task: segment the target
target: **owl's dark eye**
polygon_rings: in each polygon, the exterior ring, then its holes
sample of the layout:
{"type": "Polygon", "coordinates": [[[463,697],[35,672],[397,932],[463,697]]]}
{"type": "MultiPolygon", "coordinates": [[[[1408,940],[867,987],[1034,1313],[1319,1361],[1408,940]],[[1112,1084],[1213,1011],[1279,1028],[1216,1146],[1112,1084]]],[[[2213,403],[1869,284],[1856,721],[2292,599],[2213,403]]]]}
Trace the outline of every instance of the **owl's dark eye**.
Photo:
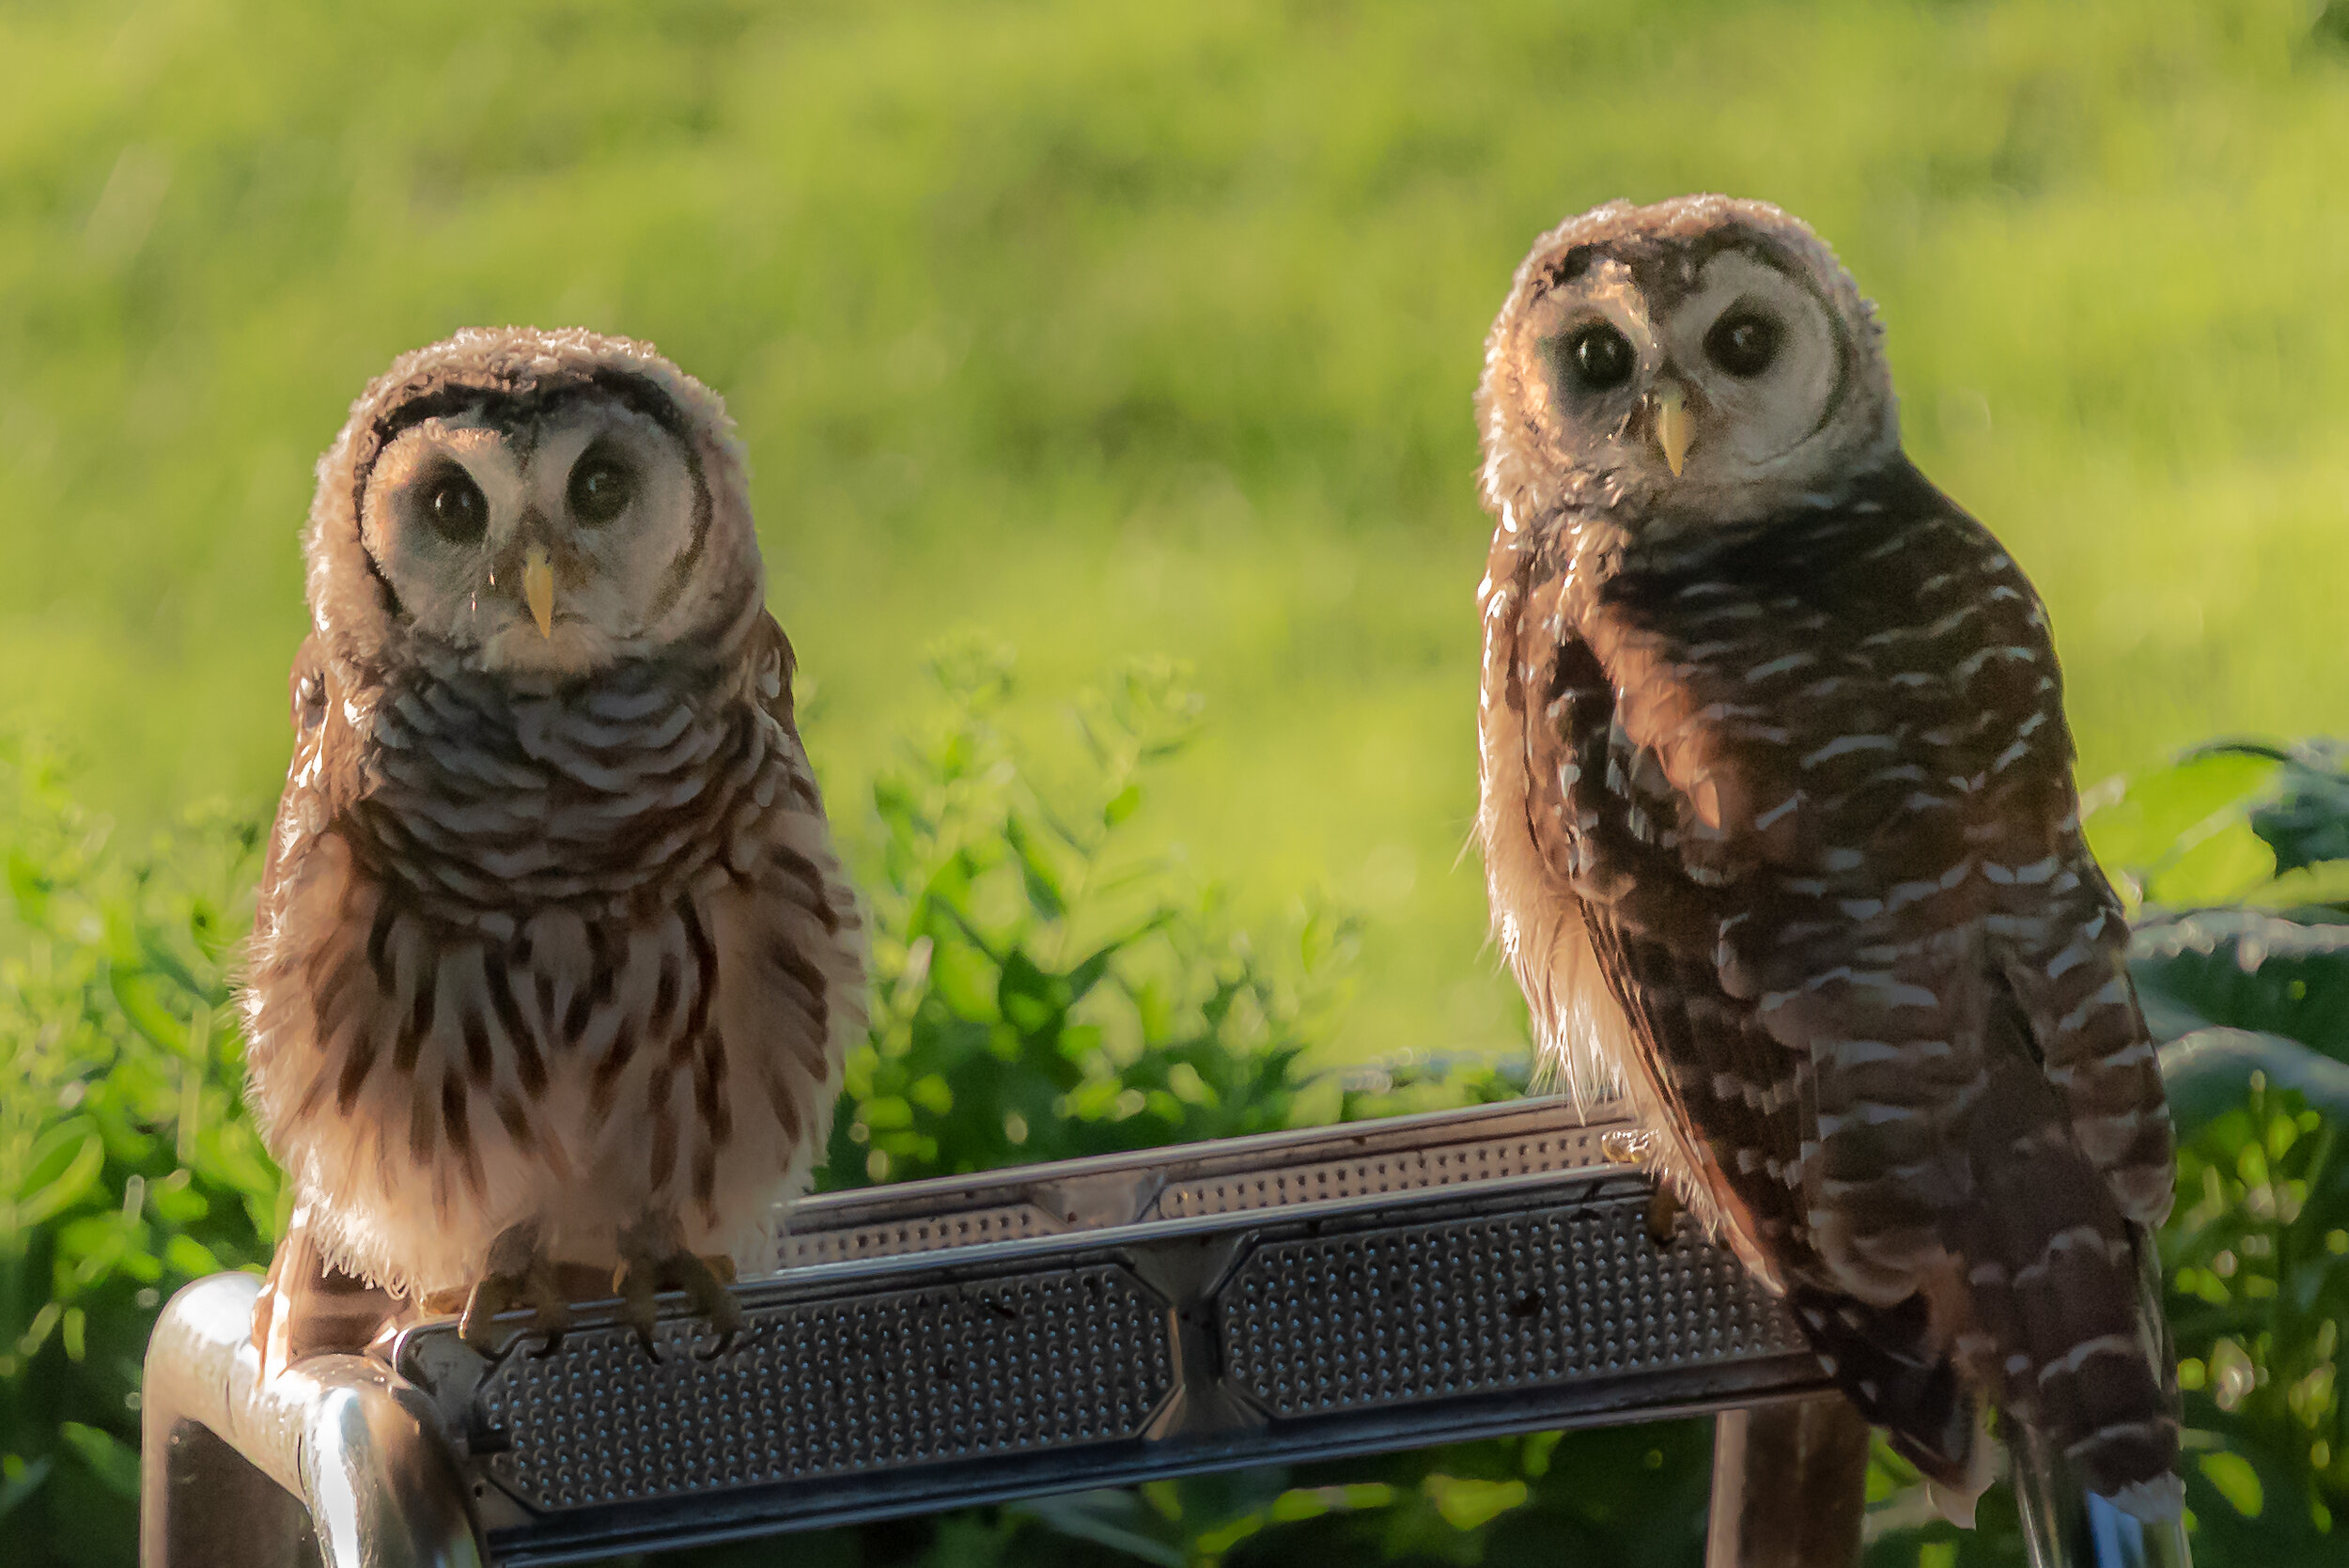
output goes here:
{"type": "Polygon", "coordinates": [[[616,455],[599,445],[591,447],[574,467],[568,484],[568,504],[573,514],[581,523],[593,527],[610,521],[625,508],[636,490],[634,474],[616,455]]]}
{"type": "Polygon", "coordinates": [[[1568,340],[1566,356],[1578,380],[1589,390],[1608,390],[1628,381],[1635,367],[1636,356],[1629,341],[1618,329],[1604,323],[1594,323],[1579,330],[1568,340]]]}
{"type": "Polygon", "coordinates": [[[1717,320],[1704,338],[1705,352],[1717,366],[1731,375],[1746,380],[1764,373],[1776,359],[1784,332],[1778,320],[1750,309],[1733,309],[1717,320]]]}
{"type": "Polygon", "coordinates": [[[452,464],[441,468],[427,480],[422,492],[422,509],[437,532],[453,543],[471,543],[481,539],[487,528],[488,501],[477,485],[462,469],[452,464]]]}

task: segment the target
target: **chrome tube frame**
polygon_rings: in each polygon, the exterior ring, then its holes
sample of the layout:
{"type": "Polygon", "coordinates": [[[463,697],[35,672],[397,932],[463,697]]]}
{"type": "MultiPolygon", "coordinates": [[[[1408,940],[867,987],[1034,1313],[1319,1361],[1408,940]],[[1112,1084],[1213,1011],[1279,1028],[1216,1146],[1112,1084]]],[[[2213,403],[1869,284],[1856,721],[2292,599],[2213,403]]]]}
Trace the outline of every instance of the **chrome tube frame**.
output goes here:
{"type": "Polygon", "coordinates": [[[290,1568],[314,1561],[327,1568],[482,1568],[489,1560],[454,1460],[423,1395],[377,1360],[356,1356],[314,1357],[264,1384],[250,1331],[258,1279],[224,1273],[180,1290],[165,1309],[148,1351],[142,1402],[141,1556],[143,1568],[290,1568]]]}

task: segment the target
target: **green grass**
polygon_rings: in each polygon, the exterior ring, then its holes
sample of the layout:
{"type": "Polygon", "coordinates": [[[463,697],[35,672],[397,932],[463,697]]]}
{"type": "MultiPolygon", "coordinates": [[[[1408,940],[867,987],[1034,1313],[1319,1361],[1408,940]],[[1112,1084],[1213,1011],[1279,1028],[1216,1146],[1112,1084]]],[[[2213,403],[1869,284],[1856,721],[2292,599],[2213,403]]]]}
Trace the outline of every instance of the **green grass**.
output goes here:
{"type": "Polygon", "coordinates": [[[1517,1007],[1486,955],[1475,863],[1457,860],[1472,807],[1473,587],[1485,552],[1470,405],[1484,328],[1533,234],[1597,200],[1712,188],[1775,199],[1812,219],[1883,305],[1913,455],[2006,537],[2051,599],[2088,778],[2143,764],[2210,732],[2349,730],[2349,664],[2335,653],[2349,558],[2349,20],[2310,3],[1257,5],[1072,0],[891,6],[408,5],[393,10],[167,1],[0,8],[0,722],[65,740],[95,803],[138,821],[209,794],[265,809],[286,756],[283,673],[304,626],[296,543],[313,461],[362,384],[397,351],[474,321],[578,322],[648,337],[728,396],[750,446],[776,603],[814,680],[810,745],[846,800],[922,703],[921,654],[943,630],[972,626],[1017,644],[1033,691],[1066,691],[1125,653],[1165,652],[1193,661],[1212,726],[1161,796],[1190,860],[1263,909],[1320,888],[1366,913],[1364,980],[1342,1048],[1515,1044],[1517,1007]]]}

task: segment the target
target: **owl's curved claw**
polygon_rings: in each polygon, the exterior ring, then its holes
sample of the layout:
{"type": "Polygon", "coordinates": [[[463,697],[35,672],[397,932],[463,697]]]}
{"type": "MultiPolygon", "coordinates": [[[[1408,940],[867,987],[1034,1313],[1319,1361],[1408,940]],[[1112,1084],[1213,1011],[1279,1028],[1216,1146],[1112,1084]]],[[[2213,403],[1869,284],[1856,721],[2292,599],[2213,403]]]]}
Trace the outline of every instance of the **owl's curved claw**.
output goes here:
{"type": "Polygon", "coordinates": [[[653,1336],[658,1320],[658,1305],[656,1297],[660,1282],[658,1264],[626,1256],[614,1274],[614,1289],[622,1297],[621,1321],[630,1328],[646,1359],[658,1365],[661,1359],[653,1336]]]}
{"type": "Polygon", "coordinates": [[[732,1260],[723,1256],[706,1258],[681,1250],[660,1256],[626,1252],[614,1277],[614,1287],[623,1298],[622,1321],[631,1327],[649,1359],[660,1360],[651,1333],[658,1319],[657,1292],[675,1288],[684,1293],[696,1313],[706,1319],[717,1336],[716,1343],[707,1352],[695,1352],[696,1359],[711,1361],[730,1349],[744,1331],[745,1322],[739,1304],[726,1286],[734,1272],[732,1260]]]}
{"type": "Polygon", "coordinates": [[[551,1262],[537,1253],[528,1238],[508,1234],[491,1244],[491,1267],[479,1278],[467,1294],[459,1325],[459,1339],[493,1365],[501,1363],[529,1333],[543,1335],[547,1343],[537,1356],[552,1355],[571,1323],[570,1309],[551,1262]],[[523,1304],[535,1309],[532,1326],[499,1344],[494,1321],[501,1314],[523,1304]]]}

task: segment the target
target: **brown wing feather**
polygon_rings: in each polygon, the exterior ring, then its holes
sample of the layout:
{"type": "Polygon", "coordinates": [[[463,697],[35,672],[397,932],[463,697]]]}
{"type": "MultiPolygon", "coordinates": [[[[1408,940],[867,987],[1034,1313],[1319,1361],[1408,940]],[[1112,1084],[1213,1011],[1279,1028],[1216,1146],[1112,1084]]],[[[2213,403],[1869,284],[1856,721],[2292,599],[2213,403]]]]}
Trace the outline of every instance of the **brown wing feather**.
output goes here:
{"type": "Polygon", "coordinates": [[[1514,700],[1522,732],[1526,837],[1548,871],[1548,896],[1572,900],[1634,1041],[1633,1083],[1679,1131],[1688,1182],[1704,1191],[1742,1251],[1759,1251],[1847,1390],[1933,1471],[1961,1469],[1971,1421],[1952,1358],[2011,1409],[2049,1427],[2111,1487],[2158,1475],[2176,1441],[2175,1417],[2139,1328],[2135,1222],[2158,1216],[2170,1168],[2159,1084],[2120,961],[2119,917],[2080,841],[2054,658],[2036,597],[1994,539],[1902,464],[1835,510],[1802,515],[1641,572],[1496,541],[1495,578],[1517,610],[1514,700]]]}
{"type": "Polygon", "coordinates": [[[1870,1421],[1892,1427],[1900,1447],[1928,1471],[1956,1483],[1968,1471],[1975,1426],[1972,1401],[1958,1381],[1921,1296],[1887,1307],[1853,1300],[1835,1288],[1810,1245],[1802,1193],[1816,1126],[1807,1057],[1774,1041],[1745,1003],[1722,989],[1717,960],[1718,901],[1685,874],[1681,823],[1693,810],[1672,788],[1654,753],[1635,748],[1616,716],[1615,689],[1579,639],[1536,640],[1524,668],[1548,674],[1526,684],[1533,702],[1525,727],[1529,836],[1554,877],[1556,895],[1577,901],[1603,976],[1632,1026],[1634,1094],[1674,1126],[1695,1130],[1670,1173],[1764,1278],[1789,1294],[1807,1334],[1870,1421]],[[1587,779],[1602,781],[1597,791],[1575,788],[1587,779]]]}

